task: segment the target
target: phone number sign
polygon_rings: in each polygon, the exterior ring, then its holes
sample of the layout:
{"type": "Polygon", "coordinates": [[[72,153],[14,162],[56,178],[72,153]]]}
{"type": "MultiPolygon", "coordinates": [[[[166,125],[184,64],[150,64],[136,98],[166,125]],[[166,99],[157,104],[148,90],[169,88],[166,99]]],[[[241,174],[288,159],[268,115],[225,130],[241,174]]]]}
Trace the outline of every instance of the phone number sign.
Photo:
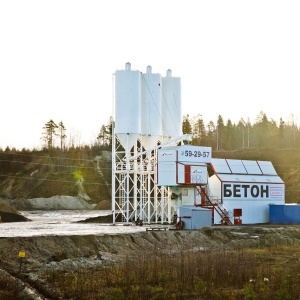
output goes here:
{"type": "Polygon", "coordinates": [[[181,162],[191,162],[206,163],[210,163],[212,154],[211,147],[191,146],[182,146],[178,151],[178,161],[181,162]]]}

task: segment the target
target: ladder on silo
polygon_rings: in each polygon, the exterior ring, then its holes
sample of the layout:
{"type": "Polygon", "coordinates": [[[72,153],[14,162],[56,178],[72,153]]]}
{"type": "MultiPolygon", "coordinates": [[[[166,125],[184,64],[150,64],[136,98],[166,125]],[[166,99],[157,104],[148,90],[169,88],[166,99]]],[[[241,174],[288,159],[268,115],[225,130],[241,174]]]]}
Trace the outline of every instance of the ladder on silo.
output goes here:
{"type": "Polygon", "coordinates": [[[219,215],[221,219],[222,224],[227,225],[233,225],[232,220],[231,222],[232,213],[224,207],[224,205],[218,202],[219,201],[215,202],[212,200],[212,196],[206,185],[195,185],[195,198],[194,205],[197,206],[211,208],[215,210],[219,215]],[[196,194],[200,195],[201,201],[200,205],[196,203],[196,194]]]}

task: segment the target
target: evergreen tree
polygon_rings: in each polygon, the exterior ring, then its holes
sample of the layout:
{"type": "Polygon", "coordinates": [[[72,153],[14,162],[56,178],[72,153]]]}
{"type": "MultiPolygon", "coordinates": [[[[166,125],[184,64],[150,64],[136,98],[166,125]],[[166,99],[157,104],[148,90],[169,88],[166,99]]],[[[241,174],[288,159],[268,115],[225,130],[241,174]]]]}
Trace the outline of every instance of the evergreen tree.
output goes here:
{"type": "Polygon", "coordinates": [[[98,140],[100,145],[105,145],[106,142],[107,128],[105,125],[102,125],[99,133],[97,137],[97,141],[98,140]]]}
{"type": "Polygon", "coordinates": [[[43,128],[43,136],[42,138],[45,142],[47,148],[49,149],[53,149],[54,146],[55,136],[57,136],[57,135],[56,131],[58,127],[55,122],[51,119],[51,120],[47,122],[43,128]]]}
{"type": "Polygon", "coordinates": [[[99,133],[97,137],[97,139],[99,143],[100,146],[112,146],[113,130],[113,119],[111,116],[107,125],[102,125],[99,133]]]}
{"type": "Polygon", "coordinates": [[[201,145],[205,144],[206,136],[205,126],[202,117],[201,119],[201,115],[197,115],[195,118],[193,125],[193,142],[192,140],[193,145],[201,145]]]}
{"type": "Polygon", "coordinates": [[[189,119],[189,115],[188,114],[183,116],[182,129],[182,133],[185,134],[192,134],[192,127],[189,119]]]}
{"type": "Polygon", "coordinates": [[[256,147],[266,147],[268,144],[269,138],[268,140],[269,134],[269,121],[266,115],[262,110],[257,117],[256,120],[256,122],[253,127],[254,133],[253,131],[254,136],[254,140],[253,138],[255,148],[256,147]]]}
{"type": "Polygon", "coordinates": [[[212,122],[214,121],[210,121],[207,126],[207,146],[211,146],[212,148],[216,148],[216,143],[217,145],[216,140],[218,139],[215,139],[216,133],[216,127],[214,123],[212,122]]]}
{"type": "Polygon", "coordinates": [[[222,149],[223,149],[223,141],[224,137],[225,127],[223,119],[221,115],[218,116],[217,125],[217,150],[222,149]]]}
{"type": "Polygon", "coordinates": [[[235,148],[234,141],[234,129],[235,129],[233,124],[232,123],[230,119],[229,120],[228,118],[227,123],[224,129],[224,142],[223,144],[225,149],[227,150],[231,150],[235,148]]]}

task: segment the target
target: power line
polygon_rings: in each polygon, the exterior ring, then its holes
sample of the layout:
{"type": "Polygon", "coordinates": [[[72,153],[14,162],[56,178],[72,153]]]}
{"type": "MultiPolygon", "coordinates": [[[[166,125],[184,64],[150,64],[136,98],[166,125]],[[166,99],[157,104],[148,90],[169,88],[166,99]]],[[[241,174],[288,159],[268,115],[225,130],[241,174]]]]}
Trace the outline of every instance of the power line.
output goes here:
{"type": "MultiPolygon", "coordinates": [[[[66,183],[70,183],[74,184],[74,181],[64,180],[58,180],[43,178],[37,178],[21,176],[7,175],[0,175],[0,177],[6,177],[20,179],[32,180],[47,181],[55,182],[66,183]]],[[[111,184],[96,183],[92,182],[88,182],[84,181],[84,184],[93,185],[107,186],[111,186],[111,184]]]]}
{"type": "Polygon", "coordinates": [[[65,157],[51,156],[46,156],[30,154],[16,153],[12,153],[0,152],[0,157],[2,154],[5,155],[21,156],[28,157],[44,158],[47,159],[61,159],[65,160],[82,161],[88,161],[92,162],[95,161],[90,159],[72,158],[65,157]]]}
{"type": "MultiPolygon", "coordinates": [[[[28,164],[40,166],[45,166],[59,168],[57,167],[66,168],[71,168],[90,169],[94,169],[97,167],[95,166],[69,165],[54,164],[48,163],[27,162],[21,161],[12,160],[8,160],[0,159],[0,162],[18,163],[21,164],[28,164]]],[[[274,165],[274,167],[281,168],[286,167],[284,168],[291,167],[299,167],[300,169],[300,164],[298,165],[292,164],[294,165],[274,165]]],[[[291,173],[281,172],[277,172],[278,175],[287,175],[291,173]]],[[[107,167],[109,168],[101,168],[101,170],[111,170],[111,168],[107,167]]],[[[89,160],[86,161],[89,162],[93,162],[95,161],[89,160]]],[[[164,171],[167,172],[169,171],[164,171]]],[[[248,174],[243,174],[246,175],[248,174]]]]}
{"type": "Polygon", "coordinates": [[[18,161],[12,160],[4,160],[0,159],[0,162],[18,163],[23,164],[28,164],[42,166],[57,167],[72,168],[91,169],[95,169],[95,167],[84,166],[72,165],[66,165],[54,164],[50,164],[31,162],[18,161]]]}
{"type": "MultiPolygon", "coordinates": [[[[71,168],[90,169],[95,169],[96,167],[97,166],[67,165],[47,163],[42,163],[27,161],[23,161],[4,159],[0,159],[0,162],[18,163],[21,164],[28,164],[40,166],[45,166],[59,168],[59,167],[64,168],[71,168]]],[[[14,155],[26,157],[44,158],[48,160],[50,159],[57,160],[63,160],[79,162],[86,163],[95,163],[95,160],[87,159],[81,159],[65,158],[53,156],[47,156],[33,155],[13,153],[4,153],[2,154],[9,155],[14,155]]],[[[296,168],[299,167],[300,169],[300,163],[299,165],[293,164],[294,165],[282,164],[274,165],[275,168],[285,168],[292,167],[296,168]]],[[[281,172],[277,172],[278,175],[287,175],[291,173],[281,172]]],[[[101,170],[111,170],[111,168],[107,167],[109,168],[101,168],[101,170]]],[[[109,162],[111,161],[107,161],[105,162],[109,162]]],[[[0,155],[1,157],[1,152],[0,155]]]]}

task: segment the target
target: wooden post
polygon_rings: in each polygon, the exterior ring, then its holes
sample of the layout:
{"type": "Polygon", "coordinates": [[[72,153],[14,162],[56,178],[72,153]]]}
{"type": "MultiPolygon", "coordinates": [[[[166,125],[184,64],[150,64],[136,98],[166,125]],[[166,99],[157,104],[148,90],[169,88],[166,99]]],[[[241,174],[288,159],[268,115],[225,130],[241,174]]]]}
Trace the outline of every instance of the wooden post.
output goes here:
{"type": "Polygon", "coordinates": [[[23,260],[25,259],[26,255],[25,251],[20,251],[18,256],[19,256],[20,265],[19,266],[19,273],[21,273],[22,269],[23,260]]]}

